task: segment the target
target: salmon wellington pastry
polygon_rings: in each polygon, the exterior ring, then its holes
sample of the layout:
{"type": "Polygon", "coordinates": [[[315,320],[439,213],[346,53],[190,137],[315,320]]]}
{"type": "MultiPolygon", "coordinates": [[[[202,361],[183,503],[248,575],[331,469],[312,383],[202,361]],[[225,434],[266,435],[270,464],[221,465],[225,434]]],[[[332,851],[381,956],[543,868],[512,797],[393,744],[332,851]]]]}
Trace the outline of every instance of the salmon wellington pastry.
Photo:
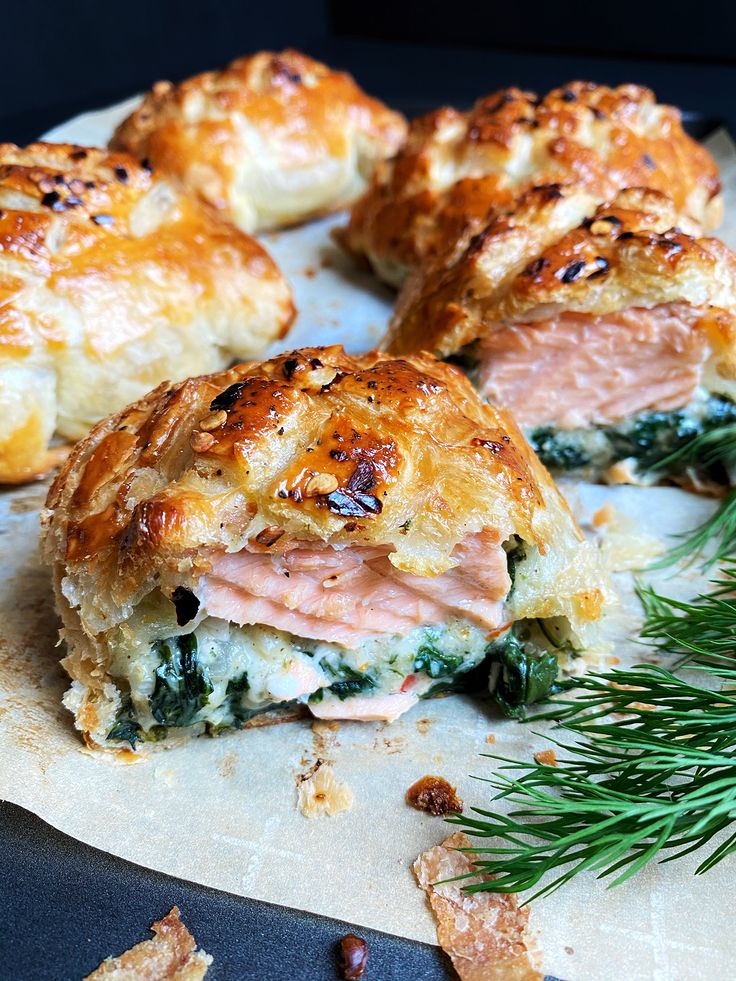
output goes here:
{"type": "Polygon", "coordinates": [[[461,363],[484,399],[511,408],[544,462],[550,469],[621,482],[653,480],[650,471],[662,464],[655,474],[685,478],[689,483],[720,478],[711,473],[681,472],[677,456],[668,473],[666,458],[703,433],[736,419],[736,256],[720,241],[687,233],[696,231],[665,195],[646,189],[628,189],[598,209],[586,189],[549,186],[530,190],[514,213],[494,220],[453,262],[429,264],[403,288],[385,345],[396,356],[424,348],[461,363]]]}
{"type": "Polygon", "coordinates": [[[548,183],[583,183],[599,201],[609,200],[623,187],[645,186],[670,194],[679,212],[698,222],[705,231],[718,226],[722,213],[718,168],[708,152],[683,131],[679,110],[657,103],[651,90],[630,84],[612,88],[588,82],[573,82],[542,97],[511,87],[479,99],[468,113],[445,107],[412,122],[406,144],[395,158],[379,166],[367,192],[354,206],[348,226],[336,234],[340,242],[353,254],[369,262],[380,277],[396,287],[426,259],[461,248],[497,214],[513,209],[521,196],[533,186],[548,183]]]}
{"type": "Polygon", "coordinates": [[[189,192],[201,197],[244,231],[250,232],[287,226],[346,207],[363,192],[377,163],[397,151],[407,132],[404,118],[363,93],[349,74],[335,71],[294,50],[279,53],[263,52],[238,59],[224,69],[200,74],[178,85],[158,81],[139,107],[117,130],[110,145],[151,161],[156,168],[181,182],[189,192]]]}
{"type": "Polygon", "coordinates": [[[23,481],[47,471],[59,456],[47,448],[54,433],[70,441],[85,435],[96,421],[144,394],[166,377],[182,378],[202,370],[220,370],[239,358],[255,356],[287,330],[294,313],[289,286],[268,254],[255,241],[224,222],[127,155],[68,145],[36,144],[23,149],[7,143],[0,146],[0,482],[23,481]]]}
{"type": "Polygon", "coordinates": [[[307,349],[172,386],[165,385],[99,426],[76,447],[50,491],[44,518],[44,553],[52,568],[68,654],[62,662],[74,681],[65,699],[89,745],[122,749],[131,743],[255,724],[264,713],[302,709],[321,719],[393,720],[427,696],[454,689],[480,673],[509,711],[548,692],[560,667],[598,644],[598,621],[608,592],[595,547],[585,542],[558,491],[507,413],[483,404],[459,370],[423,355],[396,360],[377,353],[351,358],[338,347],[307,349]]]}

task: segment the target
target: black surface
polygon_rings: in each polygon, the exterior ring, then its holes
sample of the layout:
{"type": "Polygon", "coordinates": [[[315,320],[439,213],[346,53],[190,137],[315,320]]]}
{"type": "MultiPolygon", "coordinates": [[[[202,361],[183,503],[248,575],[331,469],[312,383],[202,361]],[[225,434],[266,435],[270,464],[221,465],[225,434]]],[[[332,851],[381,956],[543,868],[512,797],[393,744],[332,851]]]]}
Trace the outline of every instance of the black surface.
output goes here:
{"type": "Polygon", "coordinates": [[[413,978],[440,981],[455,977],[443,954],[436,948],[324,918],[234,896],[152,872],[75,841],[19,807],[0,802],[0,881],[2,885],[2,928],[0,932],[0,977],[5,981],[79,981],[107,956],[118,954],[149,936],[148,926],[178,904],[183,921],[200,945],[215,958],[207,977],[213,981],[332,981],[338,977],[336,948],[341,937],[352,930],[368,941],[369,967],[364,981],[405,981],[413,978]]]}

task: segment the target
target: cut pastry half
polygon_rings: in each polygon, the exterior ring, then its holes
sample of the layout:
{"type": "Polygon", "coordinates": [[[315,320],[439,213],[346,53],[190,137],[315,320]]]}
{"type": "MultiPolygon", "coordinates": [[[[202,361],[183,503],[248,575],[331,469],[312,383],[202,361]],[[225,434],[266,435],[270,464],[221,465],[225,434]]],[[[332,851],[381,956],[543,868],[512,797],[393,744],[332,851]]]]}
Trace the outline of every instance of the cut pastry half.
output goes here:
{"type": "Polygon", "coordinates": [[[322,719],[393,720],[425,697],[456,688],[480,674],[510,712],[548,692],[559,669],[569,670],[586,651],[599,648],[599,618],[610,593],[594,546],[584,541],[566,504],[507,413],[483,404],[459,370],[425,355],[396,360],[380,353],[351,357],[336,347],[308,349],[164,387],[99,425],[75,450],[51,489],[44,518],[44,555],[52,566],[67,653],[63,663],[73,681],[65,700],[90,746],[123,749],[129,745],[255,724],[274,713],[304,710],[322,719]]]}
{"type": "MultiPolygon", "coordinates": [[[[701,433],[736,420],[736,257],[721,241],[700,237],[667,196],[645,189],[627,189],[608,204],[597,206],[587,189],[552,185],[528,191],[515,212],[492,221],[456,259],[429,264],[405,284],[384,346],[395,355],[426,349],[462,364],[481,396],[512,411],[545,464],[555,471],[625,482],[653,480],[652,468],[701,433]]],[[[697,480],[728,480],[728,474],[681,472],[675,459],[670,467],[655,473],[697,480]]]]}
{"type": "Polygon", "coordinates": [[[84,147],[38,143],[23,149],[10,144],[0,144],[0,482],[23,482],[46,472],[58,458],[58,449],[48,450],[53,434],[70,441],[83,437],[97,421],[142,395],[166,378],[180,379],[198,371],[222,369],[237,359],[255,356],[287,330],[294,314],[290,288],[272,259],[256,241],[231,226],[129,156],[84,147]]]}
{"type": "Polygon", "coordinates": [[[346,207],[363,192],[377,163],[397,151],[406,134],[405,118],[364,93],[348,74],[334,70],[292,49],[280,53],[262,52],[238,59],[222,70],[203,73],[176,85],[165,81],[156,83],[137,109],[117,129],[110,146],[149,160],[156,168],[220,211],[225,218],[248,233],[287,226],[346,207]]]}
{"type": "Polygon", "coordinates": [[[509,87],[480,99],[468,113],[445,107],[412,122],[405,145],[395,158],[379,166],[368,190],[354,206],[348,225],[336,235],[344,248],[372,266],[379,277],[397,287],[426,260],[461,248],[496,215],[514,209],[520,197],[533,186],[549,183],[581,183],[600,201],[609,200],[623,187],[644,186],[665,192],[672,196],[677,210],[708,230],[718,226],[722,213],[718,169],[710,154],[684,131],[678,109],[657,103],[651,90],[631,84],[611,88],[590,82],[572,82],[543,96],[509,87]]]}

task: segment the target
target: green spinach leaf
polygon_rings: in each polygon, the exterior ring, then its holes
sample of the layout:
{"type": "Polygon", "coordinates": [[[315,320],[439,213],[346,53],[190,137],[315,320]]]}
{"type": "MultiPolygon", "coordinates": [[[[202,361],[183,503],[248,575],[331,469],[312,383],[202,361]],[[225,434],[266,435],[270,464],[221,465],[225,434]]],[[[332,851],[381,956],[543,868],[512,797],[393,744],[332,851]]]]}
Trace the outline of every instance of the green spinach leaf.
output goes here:
{"type": "Polygon", "coordinates": [[[556,683],[559,667],[556,654],[520,640],[512,627],[503,638],[492,646],[490,652],[492,660],[498,664],[498,675],[494,692],[494,698],[504,713],[513,718],[523,718],[525,706],[543,700],[560,689],[556,683]]]}
{"type": "Polygon", "coordinates": [[[465,659],[462,654],[453,654],[444,652],[435,647],[430,641],[425,641],[417,650],[412,669],[416,672],[423,672],[433,679],[444,677],[455,674],[465,659]]]}
{"type": "Polygon", "coordinates": [[[114,723],[105,739],[115,741],[127,741],[135,751],[137,742],[142,739],[140,725],[129,693],[125,693],[123,697],[114,723]]]}
{"type": "Polygon", "coordinates": [[[154,642],[153,649],[160,657],[160,663],[155,672],[156,681],[154,690],[150,698],[151,711],[156,721],[164,725],[181,727],[194,724],[198,711],[206,704],[213,689],[207,670],[198,662],[196,637],[193,633],[154,642]]]}

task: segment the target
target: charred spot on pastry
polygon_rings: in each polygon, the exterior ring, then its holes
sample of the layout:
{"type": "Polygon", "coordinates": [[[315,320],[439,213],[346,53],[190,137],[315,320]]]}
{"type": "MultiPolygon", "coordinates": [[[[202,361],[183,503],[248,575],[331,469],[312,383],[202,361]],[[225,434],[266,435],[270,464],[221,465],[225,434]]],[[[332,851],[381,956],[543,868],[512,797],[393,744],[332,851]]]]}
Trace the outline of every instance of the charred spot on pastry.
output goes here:
{"type": "Polygon", "coordinates": [[[536,277],[538,275],[551,264],[548,259],[544,257],[539,257],[531,262],[524,271],[524,275],[532,277],[536,277]]]}
{"type": "Polygon", "coordinates": [[[65,200],[65,205],[68,207],[75,207],[83,205],[83,200],[75,195],[69,195],[65,200]]]}
{"type": "Polygon", "coordinates": [[[256,535],[255,538],[256,543],[265,547],[269,547],[276,543],[285,533],[284,529],[277,526],[268,526],[256,535]]]}
{"type": "Polygon", "coordinates": [[[242,395],[246,387],[246,382],[237,382],[231,385],[212,400],[209,407],[211,412],[215,412],[221,410],[228,411],[242,395]]]}
{"type": "Polygon", "coordinates": [[[561,269],[556,273],[557,277],[562,283],[567,284],[571,283],[577,280],[585,268],[586,264],[585,260],[575,260],[566,267],[561,269]]]}
{"type": "Polygon", "coordinates": [[[44,194],[41,200],[41,204],[46,207],[48,207],[55,211],[63,211],[65,207],[64,203],[58,191],[53,190],[44,194]]]}
{"type": "Polygon", "coordinates": [[[193,620],[196,616],[200,607],[200,601],[192,591],[185,587],[179,586],[172,592],[171,599],[175,607],[177,623],[180,626],[184,626],[193,620]]]}
{"type": "Polygon", "coordinates": [[[589,280],[604,276],[609,270],[609,263],[603,256],[597,256],[594,261],[595,269],[587,275],[587,279],[589,280]]]}
{"type": "Polygon", "coordinates": [[[338,449],[334,449],[329,452],[330,457],[334,459],[338,462],[345,462],[348,458],[348,454],[344,450],[338,449]]]}
{"type": "Polygon", "coordinates": [[[106,213],[103,213],[90,216],[92,221],[99,226],[109,226],[114,223],[114,219],[112,215],[106,213]]]}
{"type": "Polygon", "coordinates": [[[648,153],[644,153],[641,158],[646,167],[652,170],[658,169],[656,163],[648,153]]]}
{"type": "Polygon", "coordinates": [[[127,169],[121,166],[116,166],[114,169],[115,176],[120,183],[127,183],[128,179],[128,173],[127,169]]]}
{"type": "Polygon", "coordinates": [[[562,199],[564,195],[560,183],[547,183],[537,185],[535,189],[540,193],[545,202],[550,202],[556,200],[562,199]]]}
{"type": "Polygon", "coordinates": [[[379,499],[371,495],[361,492],[350,492],[346,490],[338,489],[327,495],[324,500],[329,511],[338,515],[348,517],[366,517],[372,514],[379,514],[382,510],[383,505],[379,499]]]}
{"type": "Polygon", "coordinates": [[[503,452],[504,448],[503,443],[493,440],[475,437],[472,441],[472,445],[481,447],[489,450],[493,455],[503,452]]]}
{"type": "Polygon", "coordinates": [[[375,469],[373,463],[368,460],[360,460],[357,464],[347,483],[347,490],[351,492],[364,493],[375,487],[377,482],[375,478],[375,469]]]}
{"type": "Polygon", "coordinates": [[[147,173],[152,174],[153,172],[153,167],[150,162],[150,160],[146,157],[141,160],[141,166],[147,173]]]}
{"type": "Polygon", "coordinates": [[[85,148],[79,148],[70,152],[69,156],[71,160],[79,161],[87,158],[88,152],[85,148]]]}
{"type": "Polygon", "coordinates": [[[570,103],[575,102],[577,98],[575,93],[571,89],[567,89],[562,92],[562,99],[566,102],[570,103]]]}
{"type": "Polygon", "coordinates": [[[309,359],[309,363],[312,368],[315,369],[323,367],[323,363],[318,357],[314,357],[309,359]]]}
{"type": "Polygon", "coordinates": [[[597,120],[601,121],[606,119],[605,113],[596,107],[592,107],[592,112],[594,116],[597,120]]]}
{"type": "Polygon", "coordinates": [[[283,362],[283,370],[284,376],[287,380],[291,380],[298,366],[298,360],[295,358],[289,358],[283,362]]]}

